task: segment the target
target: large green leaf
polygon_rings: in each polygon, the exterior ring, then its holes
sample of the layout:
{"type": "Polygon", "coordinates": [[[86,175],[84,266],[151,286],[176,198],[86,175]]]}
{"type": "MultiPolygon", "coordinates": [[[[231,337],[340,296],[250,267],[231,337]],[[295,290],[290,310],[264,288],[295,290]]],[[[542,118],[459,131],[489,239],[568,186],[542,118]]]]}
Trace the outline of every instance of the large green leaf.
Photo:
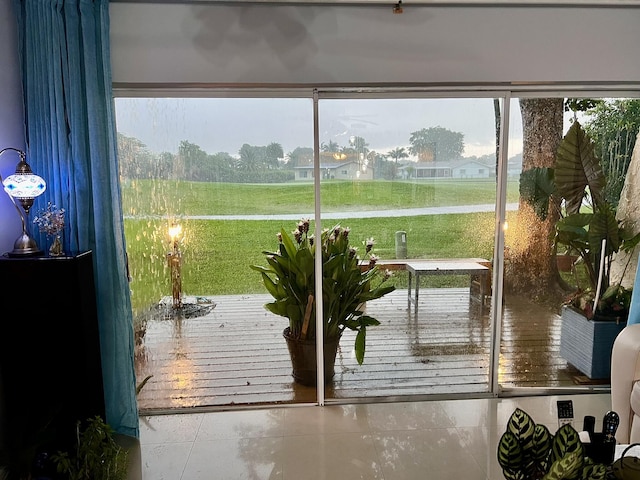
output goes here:
{"type": "Polygon", "coordinates": [[[512,470],[520,470],[523,458],[523,451],[517,436],[512,431],[506,431],[501,437],[498,445],[497,456],[498,463],[503,469],[512,470]]]}
{"type": "Polygon", "coordinates": [[[594,252],[596,258],[600,258],[602,246],[602,241],[606,240],[605,256],[609,256],[618,251],[621,243],[620,230],[614,211],[605,203],[598,211],[594,213],[589,224],[589,240],[591,244],[592,252],[594,252]]]}
{"type": "Polygon", "coordinates": [[[362,327],[359,330],[356,336],[355,343],[355,351],[356,359],[359,365],[362,365],[364,359],[366,343],[366,328],[362,327]]]}
{"type": "Polygon", "coordinates": [[[553,462],[549,470],[542,479],[544,480],[572,480],[580,478],[579,475],[584,461],[581,452],[575,451],[567,454],[553,462]]]}
{"type": "Polygon", "coordinates": [[[593,463],[584,466],[582,472],[581,479],[596,480],[605,480],[607,477],[607,467],[603,464],[597,464],[593,463]]]}
{"type": "Polygon", "coordinates": [[[533,438],[535,427],[535,423],[531,417],[524,411],[522,409],[516,408],[509,419],[507,426],[507,430],[513,433],[517,438],[523,449],[528,450],[533,447],[533,438]]]}
{"type": "Polygon", "coordinates": [[[555,192],[554,175],[554,170],[550,168],[536,167],[522,172],[520,179],[520,196],[532,207],[539,218],[544,221],[547,217],[550,197],[555,192]]]}
{"type": "Polygon", "coordinates": [[[552,458],[550,459],[554,462],[561,459],[567,455],[567,454],[577,452],[580,458],[584,457],[584,448],[582,442],[580,441],[578,432],[569,424],[563,424],[557,431],[553,439],[551,449],[552,458]]]}
{"type": "Polygon", "coordinates": [[[545,470],[551,447],[553,436],[545,425],[541,424],[536,424],[533,437],[533,445],[531,455],[536,463],[540,465],[540,469],[545,470]]]}
{"type": "Polygon", "coordinates": [[[589,244],[588,227],[592,218],[592,214],[588,213],[576,213],[560,219],[556,224],[556,239],[557,243],[568,246],[577,251],[589,248],[589,244]]]}
{"type": "Polygon", "coordinates": [[[605,178],[598,159],[595,154],[593,143],[577,120],[572,125],[561,142],[557,152],[555,168],[555,183],[558,194],[565,200],[565,207],[568,214],[572,214],[578,212],[587,194],[591,196],[593,204],[596,208],[603,203],[603,192],[605,184],[605,178]]]}

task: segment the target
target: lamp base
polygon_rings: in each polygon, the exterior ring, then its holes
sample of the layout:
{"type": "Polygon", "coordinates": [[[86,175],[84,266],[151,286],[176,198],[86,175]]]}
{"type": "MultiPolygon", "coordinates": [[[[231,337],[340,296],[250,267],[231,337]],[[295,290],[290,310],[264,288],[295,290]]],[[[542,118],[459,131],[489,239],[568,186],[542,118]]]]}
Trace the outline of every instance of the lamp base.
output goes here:
{"type": "Polygon", "coordinates": [[[11,252],[7,252],[7,256],[12,257],[17,257],[36,256],[40,255],[44,252],[40,249],[39,249],[34,239],[32,239],[28,234],[24,233],[14,242],[14,248],[11,252]]]}

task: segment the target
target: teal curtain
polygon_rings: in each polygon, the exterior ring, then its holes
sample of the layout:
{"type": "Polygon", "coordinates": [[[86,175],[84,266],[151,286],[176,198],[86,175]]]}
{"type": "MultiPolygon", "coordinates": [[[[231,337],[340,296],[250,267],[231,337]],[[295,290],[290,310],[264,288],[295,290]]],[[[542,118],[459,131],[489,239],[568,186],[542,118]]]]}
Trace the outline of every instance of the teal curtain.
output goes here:
{"type": "MultiPolygon", "coordinates": [[[[66,210],[66,223],[63,240],[65,252],[93,250],[107,422],[119,433],[138,437],[139,431],[134,363],[134,346],[130,295],[127,275],[126,252],[120,191],[113,94],[112,90],[109,43],[109,0],[13,0],[19,34],[19,51],[22,73],[26,131],[27,159],[34,171],[47,181],[47,190],[34,204],[33,211],[37,212],[49,201],[66,210]]],[[[75,295],[59,285],[61,295],[75,295]]],[[[45,246],[46,240],[41,237],[38,245],[45,246]]]]}

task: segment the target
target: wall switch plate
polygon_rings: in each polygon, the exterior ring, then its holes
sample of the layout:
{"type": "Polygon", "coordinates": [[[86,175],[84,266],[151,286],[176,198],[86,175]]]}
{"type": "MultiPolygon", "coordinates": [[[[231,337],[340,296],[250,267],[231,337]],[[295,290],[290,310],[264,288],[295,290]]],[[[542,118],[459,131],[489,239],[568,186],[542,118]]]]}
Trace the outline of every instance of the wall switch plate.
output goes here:
{"type": "Polygon", "coordinates": [[[565,424],[569,424],[573,425],[574,415],[573,404],[572,400],[558,400],[557,403],[558,427],[560,427],[565,424]]]}

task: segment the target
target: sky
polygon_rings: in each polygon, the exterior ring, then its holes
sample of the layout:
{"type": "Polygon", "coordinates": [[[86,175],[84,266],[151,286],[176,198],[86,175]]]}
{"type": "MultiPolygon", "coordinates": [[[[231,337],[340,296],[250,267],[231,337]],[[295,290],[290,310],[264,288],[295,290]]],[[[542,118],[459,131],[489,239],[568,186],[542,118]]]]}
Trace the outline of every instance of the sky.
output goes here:
{"type": "MultiPolygon", "coordinates": [[[[116,120],[118,133],[139,139],[152,151],[157,153],[165,151],[176,153],[181,140],[186,140],[196,145],[209,154],[225,152],[237,157],[240,147],[245,143],[255,146],[264,146],[273,142],[281,144],[285,154],[299,147],[313,147],[313,102],[307,98],[124,98],[116,98],[116,120]]],[[[332,141],[341,146],[349,146],[350,136],[364,137],[370,150],[385,153],[394,148],[410,146],[409,138],[412,132],[431,127],[441,127],[464,134],[465,156],[493,154],[495,138],[493,100],[489,98],[470,98],[422,99],[320,99],[318,112],[320,141],[324,143],[332,141]]],[[[519,121],[519,109],[511,117],[519,121]]]]}

